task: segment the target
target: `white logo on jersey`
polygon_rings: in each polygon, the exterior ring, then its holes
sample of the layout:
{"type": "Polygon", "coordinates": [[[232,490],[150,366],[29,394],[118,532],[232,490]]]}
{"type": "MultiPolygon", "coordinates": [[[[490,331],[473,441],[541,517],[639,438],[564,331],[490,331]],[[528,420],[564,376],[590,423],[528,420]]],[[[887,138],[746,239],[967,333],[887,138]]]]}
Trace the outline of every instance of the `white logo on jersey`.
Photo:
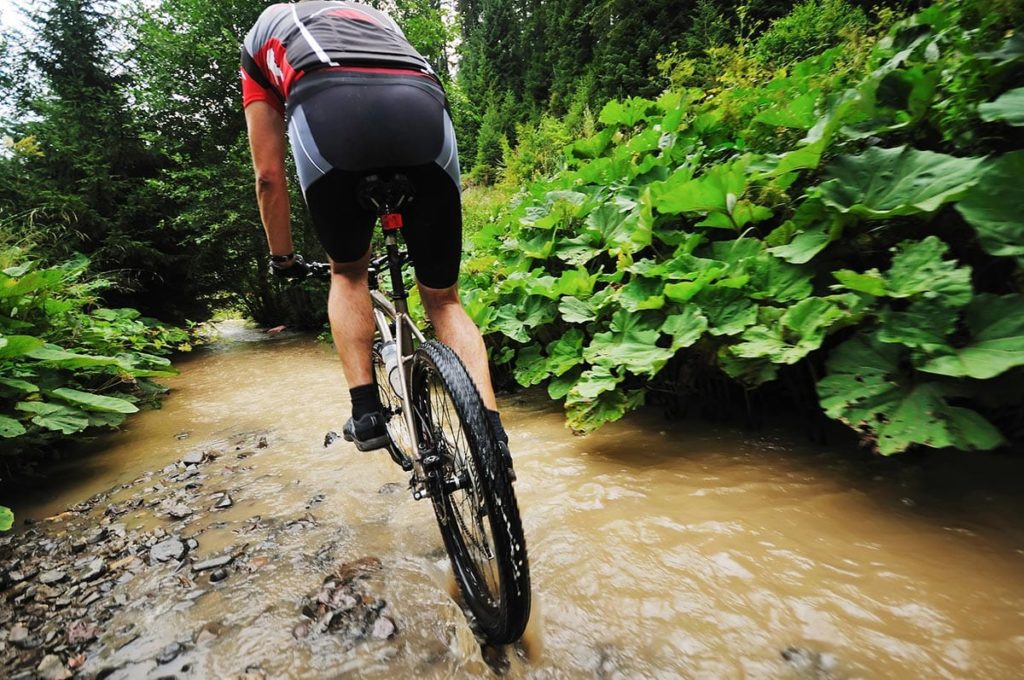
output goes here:
{"type": "Polygon", "coordinates": [[[279,84],[283,83],[284,76],[283,72],[276,62],[275,55],[273,48],[268,48],[266,54],[267,68],[277,80],[279,84]]]}

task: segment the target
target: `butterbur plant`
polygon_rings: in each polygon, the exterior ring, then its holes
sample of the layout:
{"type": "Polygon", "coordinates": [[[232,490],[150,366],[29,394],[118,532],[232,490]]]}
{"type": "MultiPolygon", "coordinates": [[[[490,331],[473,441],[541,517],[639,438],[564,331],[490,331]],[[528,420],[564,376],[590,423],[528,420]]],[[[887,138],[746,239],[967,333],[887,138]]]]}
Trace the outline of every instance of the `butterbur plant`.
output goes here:
{"type": "Polygon", "coordinates": [[[792,366],[813,377],[821,412],[854,428],[878,453],[893,454],[915,446],[993,449],[1023,430],[1020,392],[1002,388],[1024,372],[1023,213],[1024,151],[1020,150],[1019,78],[1024,62],[1019,36],[986,16],[981,26],[962,2],[942,2],[897,23],[862,59],[843,61],[840,46],[792,65],[767,81],[716,93],[692,88],[667,92],[655,100],[635,98],[607,103],[596,134],[566,146],[567,169],[527,187],[518,205],[478,233],[463,283],[469,310],[489,335],[495,362],[506,363],[522,385],[546,385],[551,397],[564,400],[570,428],[585,433],[643,404],[673,361],[713,372],[747,392],[775,383],[792,366]],[[986,146],[960,145],[949,135],[951,115],[986,138],[986,146]],[[962,87],[955,73],[982,61],[994,68],[971,70],[971,88],[962,87]],[[919,140],[948,140],[924,149],[919,140]]]}

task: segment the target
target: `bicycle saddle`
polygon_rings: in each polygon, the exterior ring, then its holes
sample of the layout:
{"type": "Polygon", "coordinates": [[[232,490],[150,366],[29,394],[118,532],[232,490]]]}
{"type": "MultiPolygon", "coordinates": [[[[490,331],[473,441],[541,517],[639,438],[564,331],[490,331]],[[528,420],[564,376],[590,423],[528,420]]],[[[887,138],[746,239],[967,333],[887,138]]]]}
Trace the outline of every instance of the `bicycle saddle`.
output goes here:
{"type": "Polygon", "coordinates": [[[401,173],[382,174],[368,174],[358,184],[356,188],[356,196],[359,203],[363,208],[374,211],[378,214],[400,210],[405,205],[412,202],[415,197],[415,188],[411,180],[401,173]]]}

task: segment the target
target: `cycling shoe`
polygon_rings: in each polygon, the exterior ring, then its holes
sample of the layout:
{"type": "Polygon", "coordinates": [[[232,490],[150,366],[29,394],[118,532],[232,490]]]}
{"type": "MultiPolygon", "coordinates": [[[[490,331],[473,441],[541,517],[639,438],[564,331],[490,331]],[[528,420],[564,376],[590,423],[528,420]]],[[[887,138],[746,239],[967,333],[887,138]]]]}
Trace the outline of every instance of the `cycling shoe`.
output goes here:
{"type": "Polygon", "coordinates": [[[344,439],[354,443],[357,449],[361,451],[369,451],[386,448],[389,440],[382,413],[376,412],[363,415],[359,419],[349,418],[343,428],[344,439]]]}

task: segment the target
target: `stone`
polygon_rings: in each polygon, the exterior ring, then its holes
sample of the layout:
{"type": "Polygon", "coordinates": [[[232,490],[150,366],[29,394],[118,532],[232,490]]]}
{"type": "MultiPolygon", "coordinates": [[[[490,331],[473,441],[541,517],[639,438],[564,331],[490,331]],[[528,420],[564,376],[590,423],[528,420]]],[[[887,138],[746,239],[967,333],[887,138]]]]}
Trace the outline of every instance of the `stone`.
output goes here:
{"type": "Polygon", "coordinates": [[[333,443],[342,438],[335,431],[330,431],[326,433],[323,444],[324,448],[330,447],[333,443]]]}
{"type": "Polygon", "coordinates": [[[217,582],[225,580],[228,576],[228,572],[224,568],[219,568],[212,571],[209,577],[210,582],[217,582]]]}
{"type": "Polygon", "coordinates": [[[155,658],[158,664],[166,664],[175,659],[183,650],[182,645],[177,642],[172,642],[163,648],[159,654],[155,658]]]}
{"type": "Polygon", "coordinates": [[[72,672],[67,669],[60,657],[51,654],[44,657],[36,669],[40,680],[65,680],[72,677],[72,672]]]}
{"type": "Polygon", "coordinates": [[[184,504],[177,504],[168,508],[167,513],[172,519],[183,519],[189,516],[193,513],[193,510],[184,504]]]}
{"type": "Polygon", "coordinates": [[[233,501],[230,495],[226,493],[224,493],[220,500],[214,505],[214,509],[225,509],[230,507],[233,505],[233,501]]]}
{"type": "Polygon", "coordinates": [[[105,561],[101,558],[97,558],[89,563],[79,577],[78,581],[92,581],[100,577],[108,570],[105,561]]]}
{"type": "Polygon", "coordinates": [[[187,465],[197,465],[203,463],[206,457],[204,451],[191,451],[183,457],[182,462],[187,465]]]}
{"type": "Polygon", "coordinates": [[[97,527],[90,531],[85,535],[84,539],[88,544],[93,545],[100,543],[107,537],[108,531],[106,527],[97,527]]]}
{"type": "Polygon", "coordinates": [[[153,546],[150,551],[150,557],[152,561],[159,562],[166,562],[172,560],[179,560],[186,554],[187,550],[186,545],[176,538],[169,538],[153,546]]]}
{"type": "Polygon", "coordinates": [[[377,493],[384,495],[390,495],[402,490],[404,488],[402,484],[394,482],[389,482],[381,486],[377,493]]]}
{"type": "Polygon", "coordinates": [[[66,579],[66,572],[59,570],[51,570],[40,574],[39,579],[40,583],[47,585],[52,585],[60,582],[66,579]]]}
{"type": "Polygon", "coordinates": [[[68,643],[72,645],[76,645],[93,640],[99,635],[99,627],[94,623],[80,620],[74,622],[68,626],[66,634],[68,643]]]}
{"type": "Polygon", "coordinates": [[[374,622],[371,634],[373,638],[381,640],[388,639],[394,636],[397,632],[397,628],[395,624],[389,617],[381,616],[374,622]]]}
{"type": "Polygon", "coordinates": [[[203,561],[194,563],[192,566],[193,571],[198,572],[206,570],[220,568],[226,566],[232,562],[235,556],[231,555],[226,555],[220,557],[208,559],[203,561]]]}
{"type": "Polygon", "coordinates": [[[16,647],[25,649],[30,638],[29,630],[24,626],[20,624],[17,624],[9,631],[7,639],[8,642],[16,647]]]}
{"type": "Polygon", "coordinates": [[[268,448],[268,441],[266,436],[260,436],[257,443],[257,448],[259,449],[268,448]]]}

